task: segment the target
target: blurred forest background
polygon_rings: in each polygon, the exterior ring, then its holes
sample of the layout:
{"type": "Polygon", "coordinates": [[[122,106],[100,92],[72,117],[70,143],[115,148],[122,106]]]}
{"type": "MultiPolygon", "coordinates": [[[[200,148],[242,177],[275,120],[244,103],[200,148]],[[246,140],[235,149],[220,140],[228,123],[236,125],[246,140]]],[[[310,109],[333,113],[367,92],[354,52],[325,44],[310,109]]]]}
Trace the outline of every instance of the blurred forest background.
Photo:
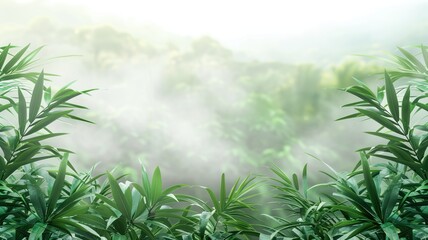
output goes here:
{"type": "MultiPolygon", "coordinates": [[[[41,62],[46,72],[60,74],[60,77],[51,77],[53,86],[60,87],[72,81],[76,89],[99,88],[92,95],[79,98],[91,110],[81,113],[97,125],[72,122],[56,126],[57,130],[71,133],[54,144],[77,152],[72,159],[78,165],[86,169],[98,162],[97,171],[101,172],[116,167],[132,175],[139,166],[139,158],[149,170],[160,165],[166,182],[176,182],[206,184],[218,179],[222,172],[236,177],[265,171],[273,163],[290,172],[299,171],[307,161],[313,172],[320,169],[322,164],[308,155],[313,155],[343,171],[354,165],[358,157],[354,150],[374,143],[375,139],[360,132],[371,129],[365,122],[346,121],[334,122],[348,112],[340,107],[347,102],[345,94],[337,90],[353,83],[353,76],[376,85],[377,81],[376,73],[382,73],[385,66],[379,66],[376,59],[352,55],[357,54],[384,56],[383,51],[395,51],[396,47],[428,43],[428,26],[427,3],[420,1],[397,1],[361,2],[364,6],[357,8],[352,5],[346,7],[339,1],[326,1],[323,9],[306,2],[308,10],[301,12],[302,19],[292,19],[282,22],[280,14],[289,14],[285,0],[283,11],[276,9],[273,14],[279,14],[257,24],[243,26],[241,35],[239,22],[252,14],[255,22],[268,16],[275,7],[265,3],[265,8],[258,9],[254,6],[244,13],[247,6],[240,8],[243,12],[228,12],[227,1],[214,10],[224,9],[228,15],[224,27],[236,16],[235,30],[221,31],[215,29],[183,30],[156,23],[156,19],[140,21],[138,16],[151,11],[149,4],[140,3],[143,10],[126,13],[122,8],[102,10],[104,5],[84,5],[82,1],[22,1],[0,0],[0,32],[2,45],[10,43],[22,46],[31,43],[32,49],[44,45],[41,62]],[[262,27],[270,21],[272,25],[269,31],[262,27]],[[299,31],[299,21],[306,23],[299,31]],[[336,4],[341,4],[337,10],[333,10],[336,4]],[[331,19],[323,23],[323,17],[331,19]],[[67,56],[59,60],[51,58],[67,56]]],[[[193,15],[194,19],[181,23],[179,17],[199,10],[188,4],[170,6],[163,0],[165,12],[150,13],[160,19],[177,17],[177,24],[204,24],[204,12],[193,15]],[[168,16],[174,10],[178,15],[168,16]]],[[[222,18],[221,10],[216,16],[222,18]]],[[[122,1],[124,6],[131,1],[122,1]]]]}

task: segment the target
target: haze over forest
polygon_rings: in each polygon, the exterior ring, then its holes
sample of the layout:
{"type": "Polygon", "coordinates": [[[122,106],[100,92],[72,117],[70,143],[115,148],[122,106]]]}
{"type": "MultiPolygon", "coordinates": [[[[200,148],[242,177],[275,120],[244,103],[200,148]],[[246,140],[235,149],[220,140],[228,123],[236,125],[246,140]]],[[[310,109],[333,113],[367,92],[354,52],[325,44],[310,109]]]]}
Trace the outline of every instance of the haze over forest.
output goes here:
{"type": "MultiPolygon", "coordinates": [[[[188,4],[168,6],[164,0],[164,13],[161,5],[151,6],[143,1],[141,12],[125,10],[106,3],[106,8],[65,1],[18,1],[2,0],[0,4],[0,30],[3,46],[9,43],[22,46],[31,43],[32,48],[44,45],[41,64],[49,72],[62,75],[51,79],[54,86],[59,87],[73,80],[78,89],[99,88],[91,95],[80,99],[91,110],[81,113],[97,124],[91,125],[73,122],[56,127],[71,134],[59,143],[76,152],[73,160],[87,168],[98,161],[100,172],[118,164],[124,168],[135,169],[139,158],[151,169],[159,165],[168,181],[207,182],[217,179],[221,172],[237,175],[260,171],[273,163],[285,166],[291,171],[298,170],[305,161],[315,166],[320,165],[305,154],[311,154],[331,163],[342,161],[338,168],[350,168],[358,157],[347,158],[355,149],[368,145],[373,139],[360,133],[362,129],[371,128],[359,122],[333,122],[347,112],[339,108],[347,102],[344,94],[336,89],[348,86],[353,83],[352,76],[363,78],[369,77],[375,86],[377,77],[372,75],[383,71],[384,66],[369,58],[352,56],[357,54],[382,56],[385,51],[395,51],[396,47],[427,43],[428,16],[424,13],[428,4],[421,1],[380,1],[384,4],[364,2],[364,6],[346,6],[335,1],[327,2],[327,7],[333,8],[336,3],[340,12],[330,11],[332,16],[320,15],[316,8],[322,6],[318,4],[299,15],[286,8],[277,8],[269,17],[269,11],[279,5],[258,9],[256,3],[247,7],[223,3],[213,8],[215,13],[203,16],[207,8],[193,1],[195,10],[188,4]],[[48,58],[65,55],[78,55],[52,61],[48,58]],[[217,164],[217,168],[205,168],[209,164],[217,164]],[[292,14],[290,18],[283,18],[282,14],[292,14]]],[[[303,5],[296,9],[305,9],[303,5]]]]}

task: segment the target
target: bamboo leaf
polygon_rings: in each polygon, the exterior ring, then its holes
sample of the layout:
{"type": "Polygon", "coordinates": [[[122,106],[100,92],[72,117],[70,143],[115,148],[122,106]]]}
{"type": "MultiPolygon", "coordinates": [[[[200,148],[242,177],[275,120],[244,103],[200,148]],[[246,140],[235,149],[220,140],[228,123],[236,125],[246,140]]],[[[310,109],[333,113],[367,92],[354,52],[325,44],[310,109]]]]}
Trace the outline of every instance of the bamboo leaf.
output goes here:
{"type": "Polygon", "coordinates": [[[50,215],[53,211],[59,199],[64,186],[66,171],[67,166],[68,162],[68,153],[65,153],[59,167],[57,176],[56,177],[48,202],[47,212],[47,216],[51,216],[50,215]]]}
{"type": "Polygon", "coordinates": [[[18,88],[19,101],[18,102],[18,114],[19,128],[21,136],[23,136],[26,128],[27,118],[27,112],[26,101],[24,96],[20,88],[18,88]]]}
{"type": "Polygon", "coordinates": [[[153,191],[151,195],[152,197],[152,204],[156,204],[154,203],[159,199],[162,194],[162,180],[161,173],[159,167],[156,167],[152,177],[151,190],[153,191]]]}
{"type": "Polygon", "coordinates": [[[401,115],[402,113],[401,121],[403,125],[404,134],[407,135],[410,127],[410,116],[411,112],[410,99],[410,86],[409,86],[406,91],[402,101],[402,108],[401,115]]]}
{"type": "Polygon", "coordinates": [[[42,71],[39,76],[38,80],[36,82],[33,90],[31,99],[30,103],[29,114],[29,122],[32,123],[35,119],[38,113],[41,103],[43,97],[44,77],[44,72],[42,71]]]}
{"type": "Polygon", "coordinates": [[[384,117],[379,113],[370,109],[364,109],[356,108],[356,110],[368,117],[372,119],[380,124],[384,127],[388,128],[388,129],[397,133],[401,135],[403,135],[403,134],[399,128],[397,127],[395,123],[388,119],[384,117]]]}
{"type": "Polygon", "coordinates": [[[202,239],[206,239],[204,238],[206,229],[210,219],[212,215],[212,213],[204,211],[200,214],[199,231],[199,237],[202,239]]]}
{"type": "Polygon", "coordinates": [[[215,209],[218,213],[221,213],[222,210],[220,204],[219,206],[219,201],[218,201],[216,196],[213,191],[209,188],[205,188],[208,193],[213,204],[215,209]]]}
{"type": "Polygon", "coordinates": [[[292,177],[294,188],[297,190],[299,190],[299,185],[298,178],[296,174],[293,174],[292,177]]]}
{"type": "Polygon", "coordinates": [[[403,55],[410,61],[417,71],[421,72],[422,73],[426,72],[426,69],[424,65],[414,56],[409,52],[402,48],[398,47],[398,48],[403,55]]]}
{"type": "Polygon", "coordinates": [[[381,227],[383,231],[389,240],[398,240],[400,239],[398,233],[399,232],[397,228],[391,223],[389,222],[382,224],[381,227]]]}
{"type": "Polygon", "coordinates": [[[111,188],[111,190],[113,197],[118,209],[128,220],[132,220],[130,207],[127,204],[127,202],[123,193],[118,183],[114,177],[109,173],[107,173],[107,175],[111,188]]]}
{"type": "Polygon", "coordinates": [[[50,134],[45,134],[38,136],[30,138],[25,139],[21,141],[22,143],[31,142],[37,142],[47,139],[59,136],[66,135],[66,133],[48,133],[50,134]]]}
{"type": "Polygon", "coordinates": [[[226,208],[226,185],[225,176],[224,172],[221,176],[221,180],[220,195],[220,205],[222,210],[225,210],[226,208]]]}
{"type": "Polygon", "coordinates": [[[46,223],[42,223],[38,222],[31,228],[31,233],[29,237],[29,240],[37,240],[42,239],[42,236],[47,226],[47,224],[46,223]]]}
{"type": "Polygon", "coordinates": [[[2,69],[3,66],[7,57],[9,49],[11,48],[11,47],[10,43],[9,45],[3,48],[1,53],[0,56],[0,72],[5,72],[2,69]]]}
{"type": "Polygon", "coordinates": [[[406,142],[407,140],[403,138],[400,138],[400,137],[385,133],[379,132],[365,132],[368,134],[380,137],[391,141],[402,142],[406,142]]]}
{"type": "Polygon", "coordinates": [[[382,207],[383,219],[386,220],[388,219],[397,203],[398,197],[399,192],[401,187],[401,180],[400,182],[401,176],[397,175],[389,185],[383,196],[382,207]]]}
{"type": "Polygon", "coordinates": [[[425,67],[428,67],[428,53],[425,46],[421,45],[421,49],[423,57],[425,63],[425,67]]]}
{"type": "Polygon", "coordinates": [[[302,178],[302,185],[303,191],[305,198],[308,198],[308,189],[307,172],[307,164],[305,164],[303,169],[302,178]]]}
{"type": "Polygon", "coordinates": [[[374,182],[372,177],[371,172],[366,155],[364,152],[360,152],[361,161],[363,169],[364,178],[364,182],[366,186],[368,195],[373,205],[373,207],[377,215],[380,219],[384,219],[381,211],[381,205],[379,200],[379,196],[374,182]]]}
{"type": "Polygon", "coordinates": [[[399,108],[397,96],[395,89],[391,80],[387,72],[385,70],[385,88],[388,106],[393,117],[395,121],[399,121],[399,108]]]}
{"type": "Polygon", "coordinates": [[[70,113],[73,110],[70,110],[66,111],[56,112],[50,113],[42,119],[33,123],[27,132],[26,135],[29,135],[34,133],[46,127],[51,123],[60,118],[70,113]]]}
{"type": "Polygon", "coordinates": [[[338,121],[349,119],[360,117],[362,117],[365,115],[361,113],[353,113],[355,114],[351,114],[337,119],[335,120],[338,121]]]}
{"type": "Polygon", "coordinates": [[[28,49],[29,45],[29,44],[23,48],[11,58],[7,64],[4,67],[2,71],[4,72],[2,73],[9,73],[9,72],[11,69],[18,61],[26,51],[28,49]]]}
{"type": "Polygon", "coordinates": [[[27,186],[30,196],[30,200],[37,214],[42,221],[46,220],[46,206],[45,195],[38,185],[36,184],[34,180],[27,184],[27,186]]]}

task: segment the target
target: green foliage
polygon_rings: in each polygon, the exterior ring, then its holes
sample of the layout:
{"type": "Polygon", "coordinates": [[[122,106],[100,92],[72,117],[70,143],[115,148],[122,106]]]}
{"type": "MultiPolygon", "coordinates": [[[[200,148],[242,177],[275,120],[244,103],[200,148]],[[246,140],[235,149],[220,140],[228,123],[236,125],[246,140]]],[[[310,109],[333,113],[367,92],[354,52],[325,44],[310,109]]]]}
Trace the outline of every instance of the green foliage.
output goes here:
{"type": "Polygon", "coordinates": [[[224,173],[221,177],[218,194],[210,188],[204,187],[208,201],[182,193],[187,186],[181,184],[164,188],[160,169],[156,167],[151,177],[145,168],[141,168],[141,181],[131,182],[111,172],[92,177],[92,170],[86,173],[78,172],[69,160],[70,151],[45,144],[44,140],[63,135],[49,130],[51,124],[62,118],[88,121],[72,114],[75,109],[84,107],[69,102],[74,98],[91,90],[78,91],[65,87],[53,93],[45,84],[48,74],[27,72],[40,48],[26,55],[28,46],[21,49],[15,54],[11,53],[12,46],[1,47],[0,60],[0,111],[2,115],[0,123],[0,239],[195,239],[309,239],[423,239],[428,233],[428,202],[426,198],[428,177],[428,125],[425,121],[427,92],[428,54],[424,45],[420,49],[424,63],[414,54],[400,48],[401,56],[395,56],[397,68],[384,72],[384,84],[374,91],[362,81],[344,90],[360,99],[344,106],[354,108],[356,112],[341,119],[361,117],[372,120],[380,126],[377,130],[367,133],[382,139],[385,143],[367,147],[359,150],[360,160],[351,172],[344,174],[333,171],[326,174],[331,178],[331,182],[309,186],[307,165],[303,169],[301,176],[294,174],[290,177],[279,167],[272,167],[273,176],[269,180],[272,211],[268,213],[258,212],[256,189],[264,183],[256,177],[248,177],[241,181],[237,180],[229,189],[224,173]],[[39,162],[55,159],[60,163],[53,170],[39,162]]]}

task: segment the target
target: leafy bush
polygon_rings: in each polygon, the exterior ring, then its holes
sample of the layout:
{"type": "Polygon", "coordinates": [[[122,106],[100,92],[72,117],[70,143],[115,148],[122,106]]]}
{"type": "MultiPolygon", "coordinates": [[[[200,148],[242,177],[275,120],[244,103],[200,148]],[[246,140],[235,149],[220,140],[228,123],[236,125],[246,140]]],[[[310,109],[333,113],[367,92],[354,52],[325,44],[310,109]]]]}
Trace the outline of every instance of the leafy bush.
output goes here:
{"type": "Polygon", "coordinates": [[[428,125],[424,120],[428,105],[423,101],[427,99],[428,55],[426,47],[421,46],[422,62],[414,54],[400,48],[402,56],[395,56],[395,68],[385,72],[383,85],[372,91],[369,86],[361,82],[344,90],[356,96],[359,100],[346,105],[354,108],[357,112],[341,119],[362,117],[370,119],[379,124],[381,128],[368,133],[385,140],[385,143],[359,150],[360,160],[352,171],[346,174],[336,172],[331,167],[331,182],[308,186],[306,165],[300,178],[295,174],[289,177],[278,167],[272,167],[273,176],[267,181],[260,181],[261,177],[248,177],[236,183],[228,190],[224,173],[221,177],[219,193],[205,187],[209,201],[179,192],[186,185],[176,185],[164,188],[160,169],[156,167],[151,178],[145,168],[141,168],[141,182],[131,182],[111,172],[92,177],[92,170],[86,173],[77,171],[68,159],[71,151],[46,144],[45,140],[63,135],[48,130],[52,123],[65,118],[90,122],[73,114],[74,110],[86,108],[71,102],[74,98],[92,90],[78,91],[65,87],[55,91],[45,86],[46,78],[53,75],[30,71],[35,63],[34,58],[41,48],[28,53],[28,45],[13,54],[14,47],[9,45],[1,48],[0,59],[0,149],[0,239],[231,239],[279,239],[283,238],[300,239],[422,239],[428,235],[428,203],[427,199],[428,157],[426,153],[428,146],[428,125]],[[263,214],[257,207],[257,187],[266,182],[270,183],[269,197],[274,198],[270,212],[263,214]],[[59,163],[56,171],[39,162],[57,158],[59,163]],[[334,194],[318,194],[313,190],[326,188],[334,194]]]}

